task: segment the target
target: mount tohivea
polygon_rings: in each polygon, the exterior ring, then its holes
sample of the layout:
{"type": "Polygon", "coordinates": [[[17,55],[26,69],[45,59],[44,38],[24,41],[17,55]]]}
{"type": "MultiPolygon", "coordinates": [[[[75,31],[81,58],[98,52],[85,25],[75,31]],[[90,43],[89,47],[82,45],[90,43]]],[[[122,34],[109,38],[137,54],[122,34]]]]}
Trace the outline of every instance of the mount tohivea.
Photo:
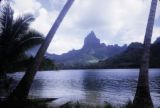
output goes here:
{"type": "Polygon", "coordinates": [[[124,51],[127,47],[126,45],[122,46],[114,45],[110,45],[106,46],[103,42],[102,44],[99,39],[98,39],[93,31],[91,31],[87,36],[84,41],[84,44],[82,48],[78,50],[73,50],[68,52],[61,55],[51,54],[46,54],[46,57],[50,59],[55,61],[59,66],[61,68],[75,68],[82,67],[88,64],[92,63],[96,63],[100,61],[100,60],[104,60],[108,58],[116,55],[124,51]]]}

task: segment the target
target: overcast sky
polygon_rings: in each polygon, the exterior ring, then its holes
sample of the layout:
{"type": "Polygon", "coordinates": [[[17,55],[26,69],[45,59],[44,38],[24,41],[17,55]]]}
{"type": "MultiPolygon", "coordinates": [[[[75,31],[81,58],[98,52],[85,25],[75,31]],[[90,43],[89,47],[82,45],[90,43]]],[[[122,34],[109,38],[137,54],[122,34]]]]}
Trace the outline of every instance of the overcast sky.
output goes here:
{"type": "MultiPolygon", "coordinates": [[[[63,21],[49,47],[48,52],[60,54],[68,51],[74,49],[78,49],[82,47],[84,39],[89,32],[93,30],[99,39],[106,44],[118,44],[122,45],[126,43],[128,44],[135,41],[142,42],[144,37],[145,30],[147,22],[149,11],[151,0],[76,0],[63,21]]],[[[37,18],[31,26],[31,27],[46,35],[66,1],[67,0],[14,0],[14,3],[12,5],[15,11],[15,16],[25,13],[31,13],[37,18]]],[[[152,41],[154,41],[160,34],[160,1],[158,5],[155,24],[153,36],[152,41]]]]}

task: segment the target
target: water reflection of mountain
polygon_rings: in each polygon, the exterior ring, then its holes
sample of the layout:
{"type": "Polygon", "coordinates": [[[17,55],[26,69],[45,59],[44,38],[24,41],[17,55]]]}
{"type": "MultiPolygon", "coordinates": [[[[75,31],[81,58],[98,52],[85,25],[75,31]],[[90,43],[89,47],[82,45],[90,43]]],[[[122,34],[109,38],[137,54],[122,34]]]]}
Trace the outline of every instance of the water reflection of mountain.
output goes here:
{"type": "Polygon", "coordinates": [[[132,98],[135,91],[137,75],[138,75],[136,71],[138,70],[133,70],[134,73],[135,71],[135,75],[131,74],[130,74],[124,70],[118,69],[120,70],[85,70],[83,71],[82,88],[85,93],[85,98],[87,102],[92,103],[102,103],[105,101],[113,102],[113,100],[114,99],[116,99],[114,102],[119,101],[120,103],[122,102],[118,100],[120,99],[125,100],[127,101],[132,98]],[[127,94],[129,95],[124,95],[124,93],[127,94]],[[122,74],[119,74],[120,73],[122,74]],[[132,96],[129,96],[130,95],[132,96]]]}
{"type": "Polygon", "coordinates": [[[91,91],[89,90],[94,91],[103,91],[107,82],[107,81],[103,79],[99,79],[102,78],[98,76],[101,76],[100,73],[95,72],[95,69],[94,71],[90,70],[85,70],[83,73],[83,77],[82,82],[84,83],[82,83],[84,88],[82,89],[86,90],[91,91]],[[92,71],[92,75],[91,73],[92,71]]]}
{"type": "Polygon", "coordinates": [[[102,93],[102,92],[104,89],[107,82],[107,81],[102,80],[104,79],[99,80],[99,78],[102,78],[98,75],[100,75],[99,73],[95,72],[95,69],[94,71],[90,70],[84,70],[82,80],[82,87],[84,88],[82,88],[84,92],[85,96],[85,99],[84,100],[89,103],[96,104],[100,104],[104,102],[101,100],[106,100],[104,99],[105,97],[102,93]]]}

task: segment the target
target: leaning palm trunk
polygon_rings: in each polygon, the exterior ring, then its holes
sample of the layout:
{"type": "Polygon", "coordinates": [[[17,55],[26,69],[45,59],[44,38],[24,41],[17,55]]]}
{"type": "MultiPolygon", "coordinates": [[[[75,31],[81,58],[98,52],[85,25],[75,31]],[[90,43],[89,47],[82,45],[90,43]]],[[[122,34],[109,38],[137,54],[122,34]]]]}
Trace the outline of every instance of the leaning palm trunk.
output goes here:
{"type": "Polygon", "coordinates": [[[136,93],[134,98],[133,103],[136,108],[153,108],[153,105],[152,100],[150,95],[149,82],[149,77],[148,72],[149,64],[150,50],[151,40],[153,29],[154,24],[155,16],[157,5],[157,0],[152,0],[150,11],[148,22],[146,30],[144,42],[144,46],[142,56],[142,61],[141,61],[139,77],[138,82],[136,93]]]}
{"type": "Polygon", "coordinates": [[[19,100],[23,99],[22,100],[27,98],[30,88],[36,73],[40,65],[44,55],[51,41],[59,26],[69,9],[74,1],[75,0],[68,0],[66,4],[59,15],[54,24],[50,30],[45,40],[42,44],[39,50],[38,51],[34,61],[31,67],[28,68],[24,76],[16,88],[11,94],[9,97],[9,101],[10,99],[13,100],[19,100]]]}

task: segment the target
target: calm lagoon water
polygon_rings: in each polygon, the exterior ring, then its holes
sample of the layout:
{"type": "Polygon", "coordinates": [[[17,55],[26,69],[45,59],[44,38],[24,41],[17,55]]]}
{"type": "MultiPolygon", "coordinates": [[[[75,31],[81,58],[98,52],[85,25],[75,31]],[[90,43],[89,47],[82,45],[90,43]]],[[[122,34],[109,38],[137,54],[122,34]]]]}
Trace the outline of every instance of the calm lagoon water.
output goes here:
{"type": "MultiPolygon", "coordinates": [[[[37,73],[35,78],[30,92],[30,96],[36,97],[49,98],[47,97],[56,98],[60,98],[54,103],[61,103],[69,101],[78,101],[91,104],[103,104],[105,100],[106,101],[115,104],[115,105],[124,104],[129,100],[132,100],[135,94],[138,75],[139,70],[137,69],[101,69],[97,70],[93,69],[95,70],[69,70],[51,71],[39,72],[37,73]]],[[[150,84],[151,94],[154,104],[156,107],[160,106],[160,69],[150,69],[150,84]]],[[[13,78],[17,80],[17,82],[20,80],[24,73],[17,73],[19,72],[12,74],[13,78]]]]}

